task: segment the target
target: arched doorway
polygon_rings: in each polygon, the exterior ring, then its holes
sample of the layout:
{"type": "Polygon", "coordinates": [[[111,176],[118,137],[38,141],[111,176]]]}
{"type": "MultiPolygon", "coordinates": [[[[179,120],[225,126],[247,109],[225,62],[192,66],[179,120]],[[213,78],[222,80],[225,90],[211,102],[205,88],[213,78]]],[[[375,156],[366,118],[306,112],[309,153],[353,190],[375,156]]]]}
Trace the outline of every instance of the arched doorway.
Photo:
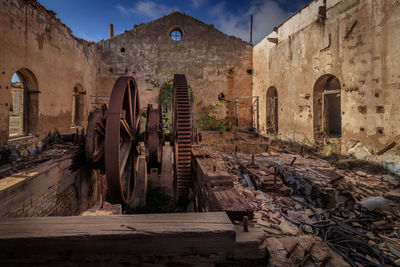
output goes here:
{"type": "Polygon", "coordinates": [[[275,87],[271,86],[267,91],[266,100],[266,120],[267,134],[278,134],[278,95],[277,90],[275,87]]]}
{"type": "Polygon", "coordinates": [[[72,126],[83,126],[85,110],[84,99],[85,92],[81,84],[78,84],[74,86],[73,94],[72,109],[72,126]]]}
{"type": "Polygon", "coordinates": [[[37,130],[38,106],[38,85],[36,77],[30,70],[23,68],[14,73],[12,77],[9,98],[9,138],[11,139],[26,135],[34,134],[37,130]]]}
{"type": "Polygon", "coordinates": [[[341,138],[341,87],[339,79],[333,75],[328,74],[320,77],[315,83],[313,91],[313,102],[314,124],[314,137],[315,141],[322,141],[327,138],[341,138]]]}

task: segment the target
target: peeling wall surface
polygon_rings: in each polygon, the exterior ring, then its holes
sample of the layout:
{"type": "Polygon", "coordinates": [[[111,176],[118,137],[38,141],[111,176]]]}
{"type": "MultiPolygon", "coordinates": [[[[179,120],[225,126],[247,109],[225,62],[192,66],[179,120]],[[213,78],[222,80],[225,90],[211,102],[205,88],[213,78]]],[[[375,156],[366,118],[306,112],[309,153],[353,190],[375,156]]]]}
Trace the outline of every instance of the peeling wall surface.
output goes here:
{"type": "MultiPolygon", "coordinates": [[[[129,75],[134,77],[140,92],[141,109],[146,108],[148,103],[157,104],[159,89],[146,82],[147,78],[156,79],[166,77],[172,77],[174,73],[185,74],[189,84],[193,89],[195,111],[204,106],[219,103],[223,105],[219,108],[219,119],[225,119],[231,112],[230,103],[218,101],[218,94],[224,93],[226,99],[233,99],[239,96],[251,96],[252,68],[252,45],[235,37],[228,36],[215,29],[213,25],[208,25],[180,12],[174,12],[166,16],[148,23],[136,26],[132,29],[110,39],[101,41],[96,44],[101,59],[98,71],[98,78],[96,82],[97,94],[91,101],[93,105],[99,105],[103,103],[107,103],[114,83],[117,77],[123,75],[129,75]],[[183,35],[181,40],[177,41],[170,39],[170,33],[175,29],[179,29],[183,35]]],[[[241,105],[239,112],[239,122],[241,126],[251,127],[251,119],[250,108],[241,105]]],[[[249,100],[242,99],[243,104],[250,104],[249,100]]]]}
{"type": "MultiPolygon", "coordinates": [[[[55,17],[55,13],[46,9],[34,0],[0,0],[0,50],[0,144],[5,145],[10,139],[27,136],[42,136],[55,129],[63,133],[75,131],[73,116],[73,98],[75,87],[79,87],[84,93],[84,112],[80,115],[83,119],[82,127],[86,127],[86,118],[92,109],[108,102],[114,82],[120,76],[125,75],[134,76],[140,92],[141,109],[145,109],[149,103],[157,104],[158,89],[146,82],[147,77],[156,78],[171,76],[175,73],[186,74],[188,82],[193,89],[195,111],[203,106],[220,103],[218,113],[219,119],[226,119],[231,116],[232,109],[229,103],[218,101],[218,93],[224,93],[226,99],[233,99],[239,96],[251,96],[252,68],[252,45],[235,37],[228,36],[215,29],[213,25],[208,25],[182,13],[176,12],[151,22],[137,26],[132,29],[110,39],[95,43],[82,40],[73,36],[70,29],[55,17]],[[10,92],[12,75],[18,71],[26,81],[22,81],[27,92],[25,123],[25,133],[21,136],[9,136],[9,117],[11,113],[10,92]],[[170,38],[170,32],[178,27],[184,35],[180,41],[175,41],[170,38]]],[[[241,105],[239,109],[239,126],[252,127],[250,107],[241,105]]],[[[242,99],[241,103],[249,105],[250,99],[242,99]]]]}
{"type": "MultiPolygon", "coordinates": [[[[334,0],[320,0],[312,2],[293,16],[253,48],[254,61],[253,96],[260,96],[260,121],[262,133],[267,132],[267,91],[272,85],[277,89],[278,99],[279,137],[299,141],[318,141],[315,132],[321,130],[314,124],[324,117],[324,111],[318,112],[318,105],[322,105],[316,92],[326,78],[334,76],[340,80],[340,88],[336,96],[340,97],[341,111],[341,149],[343,153],[353,153],[360,158],[376,160],[383,163],[395,172],[400,173],[400,15],[400,2],[396,0],[348,0],[344,1],[334,0]],[[376,154],[394,141],[398,145],[379,156],[376,154]]],[[[325,141],[330,139],[325,136],[325,141]]]]}
{"type": "MultiPolygon", "coordinates": [[[[77,84],[81,84],[87,95],[94,94],[95,60],[94,46],[87,42],[72,36],[71,30],[56,18],[54,12],[47,10],[35,1],[11,0],[0,0],[0,100],[0,144],[4,144],[8,141],[9,107],[9,98],[12,75],[19,70],[27,80],[26,84],[29,96],[35,101],[28,113],[29,119],[27,126],[29,130],[28,135],[42,135],[57,128],[61,132],[71,132],[72,118],[71,114],[74,88],[77,84]]],[[[86,97],[86,114],[85,119],[90,109],[88,98],[86,97]]]]}

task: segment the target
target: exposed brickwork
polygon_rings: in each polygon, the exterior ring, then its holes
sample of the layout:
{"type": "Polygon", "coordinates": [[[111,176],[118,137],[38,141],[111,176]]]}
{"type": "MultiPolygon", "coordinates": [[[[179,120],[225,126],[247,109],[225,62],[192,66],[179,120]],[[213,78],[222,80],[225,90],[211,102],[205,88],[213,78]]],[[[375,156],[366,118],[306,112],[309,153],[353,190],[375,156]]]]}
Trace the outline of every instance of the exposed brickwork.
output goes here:
{"type": "Polygon", "coordinates": [[[90,208],[100,201],[100,181],[105,179],[104,175],[92,171],[84,167],[74,170],[70,168],[72,161],[71,157],[65,156],[64,158],[51,160],[37,166],[29,171],[20,172],[2,179],[3,183],[0,183],[0,216],[13,217],[57,216],[72,216],[77,215],[90,208]]]}
{"type": "Polygon", "coordinates": [[[58,186],[59,188],[59,183],[56,183],[47,190],[43,192],[31,199],[27,201],[21,205],[11,212],[6,215],[8,217],[21,217],[44,216],[67,216],[78,215],[78,200],[76,192],[74,185],[70,185],[61,192],[57,192],[58,186]]]}

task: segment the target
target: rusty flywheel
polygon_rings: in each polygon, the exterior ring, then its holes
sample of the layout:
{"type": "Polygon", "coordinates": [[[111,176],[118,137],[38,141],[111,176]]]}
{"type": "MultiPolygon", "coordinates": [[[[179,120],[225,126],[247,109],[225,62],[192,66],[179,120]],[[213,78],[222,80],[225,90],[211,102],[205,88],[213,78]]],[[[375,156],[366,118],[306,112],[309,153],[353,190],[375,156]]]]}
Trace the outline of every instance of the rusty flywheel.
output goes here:
{"type": "Polygon", "coordinates": [[[140,111],[138,90],[135,80],[131,77],[124,76],[117,79],[113,87],[106,116],[105,135],[105,148],[104,152],[105,166],[109,195],[112,202],[126,204],[131,203],[134,196],[138,168],[139,150],[140,150],[139,143],[140,111]]]}
{"type": "Polygon", "coordinates": [[[162,156],[164,141],[164,135],[162,117],[162,109],[161,105],[156,109],[149,103],[147,110],[147,117],[145,137],[146,154],[147,168],[148,174],[152,168],[157,168],[159,173],[161,172],[162,156]]]}
{"type": "Polygon", "coordinates": [[[174,160],[174,188],[176,201],[179,203],[183,203],[187,201],[190,185],[191,187],[191,158],[192,136],[192,131],[191,108],[187,83],[185,75],[179,74],[175,74],[173,84],[173,100],[171,142],[173,144],[174,160]]]}
{"type": "Polygon", "coordinates": [[[104,103],[101,108],[97,108],[89,114],[88,119],[88,123],[87,127],[86,134],[85,148],[86,156],[89,162],[94,169],[100,169],[104,170],[104,164],[102,164],[104,160],[105,135],[105,116],[107,109],[107,107],[104,103]]]}
{"type": "Polygon", "coordinates": [[[100,108],[95,109],[89,116],[85,147],[86,155],[93,168],[102,170],[106,175],[108,191],[110,201],[114,203],[131,204],[134,198],[137,179],[146,179],[138,176],[140,147],[139,142],[144,140],[146,149],[146,159],[148,167],[148,171],[155,167],[161,170],[164,139],[168,137],[173,147],[174,176],[173,183],[175,198],[178,204],[185,204],[188,199],[189,191],[192,185],[191,160],[192,144],[201,141],[201,135],[192,127],[191,108],[188,87],[185,75],[174,74],[172,116],[172,128],[170,134],[164,136],[161,105],[157,110],[149,105],[147,111],[147,118],[146,131],[144,135],[140,133],[140,118],[139,93],[135,80],[131,77],[121,77],[117,79],[112,90],[108,107],[104,105],[100,108]]]}

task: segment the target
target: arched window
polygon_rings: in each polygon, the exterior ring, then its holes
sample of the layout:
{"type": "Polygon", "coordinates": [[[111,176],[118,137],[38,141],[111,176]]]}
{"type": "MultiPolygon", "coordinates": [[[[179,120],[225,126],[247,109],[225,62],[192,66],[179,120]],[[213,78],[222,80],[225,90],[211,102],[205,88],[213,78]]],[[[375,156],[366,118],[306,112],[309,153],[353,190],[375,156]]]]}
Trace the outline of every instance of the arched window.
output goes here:
{"type": "Polygon", "coordinates": [[[72,126],[83,126],[85,111],[84,96],[86,93],[83,88],[80,84],[77,84],[74,88],[73,92],[72,111],[72,126]]]}
{"type": "Polygon", "coordinates": [[[38,84],[35,76],[29,69],[22,68],[13,74],[11,81],[11,85],[9,89],[9,101],[8,105],[9,109],[9,138],[11,139],[36,133],[37,129],[38,107],[38,84]]]}
{"type": "Polygon", "coordinates": [[[324,137],[337,138],[341,138],[341,87],[339,79],[333,75],[328,74],[320,77],[315,83],[313,93],[314,137],[316,141],[322,141],[324,137]]]}

